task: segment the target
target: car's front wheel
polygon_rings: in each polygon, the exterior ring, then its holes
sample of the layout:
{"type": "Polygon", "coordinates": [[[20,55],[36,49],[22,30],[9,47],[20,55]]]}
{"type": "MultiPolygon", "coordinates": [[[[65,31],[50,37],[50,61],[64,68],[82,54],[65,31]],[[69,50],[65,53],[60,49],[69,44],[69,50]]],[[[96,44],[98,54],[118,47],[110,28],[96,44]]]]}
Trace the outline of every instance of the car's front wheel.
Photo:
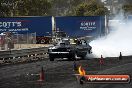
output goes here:
{"type": "Polygon", "coordinates": [[[50,61],[54,61],[54,58],[50,58],[50,61]]]}
{"type": "Polygon", "coordinates": [[[81,58],[84,59],[86,58],[86,55],[82,55],[81,58]]]}
{"type": "Polygon", "coordinates": [[[76,58],[77,54],[75,53],[73,53],[67,58],[72,61],[75,60],[76,60],[76,58]]]}
{"type": "Polygon", "coordinates": [[[49,54],[49,57],[50,61],[54,61],[54,57],[53,56],[49,54]]]}

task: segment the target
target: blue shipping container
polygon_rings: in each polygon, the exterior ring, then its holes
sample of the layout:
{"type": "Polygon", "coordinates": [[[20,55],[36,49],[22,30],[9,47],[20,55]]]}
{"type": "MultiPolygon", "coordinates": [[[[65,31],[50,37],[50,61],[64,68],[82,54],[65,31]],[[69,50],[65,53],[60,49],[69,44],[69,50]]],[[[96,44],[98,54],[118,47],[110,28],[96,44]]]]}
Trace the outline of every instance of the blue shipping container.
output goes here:
{"type": "Polygon", "coordinates": [[[104,33],[105,23],[105,17],[103,16],[65,16],[63,17],[58,17],[54,18],[56,19],[56,28],[57,30],[66,32],[68,36],[72,37],[79,36],[77,37],[90,36],[94,36],[94,37],[102,35],[104,33]]]}
{"type": "Polygon", "coordinates": [[[48,35],[52,33],[52,20],[51,22],[52,17],[50,16],[46,16],[48,17],[14,17],[0,18],[0,33],[8,31],[18,33],[22,34],[20,33],[31,33],[36,32],[36,35],[39,36],[43,36],[48,35]]]}

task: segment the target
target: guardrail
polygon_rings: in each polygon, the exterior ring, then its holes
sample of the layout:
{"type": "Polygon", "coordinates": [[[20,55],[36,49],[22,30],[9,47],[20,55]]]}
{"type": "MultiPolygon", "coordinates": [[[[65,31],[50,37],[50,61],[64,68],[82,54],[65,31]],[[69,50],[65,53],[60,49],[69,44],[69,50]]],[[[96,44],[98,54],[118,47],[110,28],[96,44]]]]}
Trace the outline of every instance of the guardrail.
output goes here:
{"type": "Polygon", "coordinates": [[[0,51],[0,64],[13,64],[17,63],[28,62],[37,60],[41,60],[45,58],[46,56],[47,58],[46,54],[47,56],[48,47],[43,47],[39,48],[34,48],[28,49],[14,50],[4,51],[0,51]]]}

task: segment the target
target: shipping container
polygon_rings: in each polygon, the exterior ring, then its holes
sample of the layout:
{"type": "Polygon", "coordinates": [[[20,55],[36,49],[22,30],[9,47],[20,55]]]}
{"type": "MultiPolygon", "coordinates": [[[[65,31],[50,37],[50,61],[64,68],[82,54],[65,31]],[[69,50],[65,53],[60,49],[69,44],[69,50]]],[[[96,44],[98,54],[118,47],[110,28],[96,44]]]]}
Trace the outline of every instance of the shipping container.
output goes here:
{"type": "Polygon", "coordinates": [[[66,32],[69,37],[78,37],[91,36],[95,37],[100,36],[104,34],[105,34],[105,17],[103,16],[65,16],[61,17],[55,17],[56,25],[56,30],[58,31],[62,31],[66,32]]]}
{"type": "Polygon", "coordinates": [[[132,21],[132,15],[130,15],[127,17],[128,21],[132,21]]]}
{"type": "Polygon", "coordinates": [[[51,35],[52,31],[52,16],[43,17],[39,17],[35,16],[36,17],[12,17],[0,18],[0,33],[7,32],[7,31],[10,32],[19,34],[23,34],[32,33],[36,32],[36,36],[47,36],[51,35]]]}

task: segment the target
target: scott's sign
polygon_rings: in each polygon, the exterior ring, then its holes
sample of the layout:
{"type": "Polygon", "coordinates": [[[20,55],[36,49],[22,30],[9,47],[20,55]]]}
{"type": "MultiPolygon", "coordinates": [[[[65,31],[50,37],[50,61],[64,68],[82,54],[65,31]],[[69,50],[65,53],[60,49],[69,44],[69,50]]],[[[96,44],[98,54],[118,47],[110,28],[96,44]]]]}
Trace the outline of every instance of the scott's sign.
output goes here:
{"type": "Polygon", "coordinates": [[[0,31],[3,32],[8,31],[12,32],[25,31],[29,31],[29,28],[28,27],[24,27],[24,26],[26,23],[26,21],[21,21],[16,20],[12,21],[1,21],[0,24],[0,31]]]}
{"type": "Polygon", "coordinates": [[[17,27],[21,27],[22,26],[22,22],[0,22],[0,28],[4,28],[17,27]]]}

